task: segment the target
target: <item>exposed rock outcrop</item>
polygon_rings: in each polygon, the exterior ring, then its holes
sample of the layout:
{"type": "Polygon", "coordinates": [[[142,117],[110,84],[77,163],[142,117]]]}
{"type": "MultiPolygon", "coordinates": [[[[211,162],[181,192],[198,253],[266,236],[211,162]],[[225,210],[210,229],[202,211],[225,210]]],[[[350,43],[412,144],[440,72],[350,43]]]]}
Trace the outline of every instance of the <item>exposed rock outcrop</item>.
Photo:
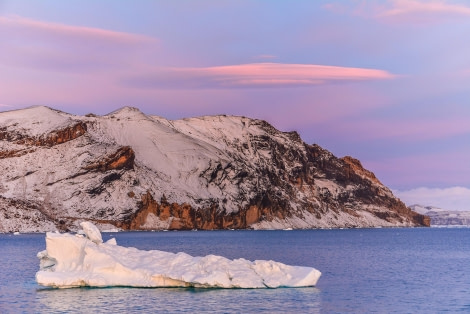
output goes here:
{"type": "Polygon", "coordinates": [[[101,156],[99,160],[95,161],[84,167],[85,170],[88,170],[104,172],[112,170],[116,170],[125,169],[129,170],[134,168],[134,164],[135,154],[131,147],[125,146],[120,148],[115,152],[106,156],[101,156]]]}
{"type": "Polygon", "coordinates": [[[160,222],[164,222],[165,229],[174,230],[182,230],[199,229],[203,230],[224,229],[244,229],[248,228],[264,219],[270,221],[274,218],[285,219],[283,211],[276,211],[269,207],[261,209],[257,206],[249,206],[235,213],[228,213],[219,211],[216,205],[210,207],[197,210],[188,204],[168,203],[163,196],[160,203],[154,200],[149,192],[142,196],[142,203],[137,211],[119,224],[120,227],[126,230],[136,230],[155,229],[155,225],[148,224],[149,216],[155,216],[160,222]]]}
{"type": "Polygon", "coordinates": [[[47,134],[42,135],[38,137],[34,137],[20,132],[11,131],[6,127],[0,127],[0,140],[11,142],[19,145],[34,146],[45,146],[50,147],[70,141],[75,139],[85,134],[86,132],[86,125],[82,122],[78,122],[74,124],[61,129],[51,131],[47,134]]]}

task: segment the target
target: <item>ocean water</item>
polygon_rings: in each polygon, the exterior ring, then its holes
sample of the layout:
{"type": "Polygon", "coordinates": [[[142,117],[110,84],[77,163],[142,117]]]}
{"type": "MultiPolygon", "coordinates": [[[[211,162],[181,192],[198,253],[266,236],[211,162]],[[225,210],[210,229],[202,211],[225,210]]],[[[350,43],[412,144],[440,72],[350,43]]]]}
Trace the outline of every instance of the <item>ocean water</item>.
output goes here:
{"type": "Polygon", "coordinates": [[[35,283],[34,276],[38,268],[37,252],[45,249],[44,234],[0,235],[0,249],[2,260],[0,272],[0,313],[115,313],[152,312],[179,313],[183,312],[248,313],[411,313],[470,313],[470,229],[417,228],[413,229],[360,229],[326,230],[259,231],[136,232],[103,234],[104,239],[115,237],[119,245],[176,252],[182,251],[195,256],[211,254],[221,255],[229,258],[270,259],[292,265],[313,266],[323,273],[316,287],[271,289],[203,289],[169,288],[145,289],[119,287],[109,288],[91,288],[53,289],[40,287],[35,283]]]}

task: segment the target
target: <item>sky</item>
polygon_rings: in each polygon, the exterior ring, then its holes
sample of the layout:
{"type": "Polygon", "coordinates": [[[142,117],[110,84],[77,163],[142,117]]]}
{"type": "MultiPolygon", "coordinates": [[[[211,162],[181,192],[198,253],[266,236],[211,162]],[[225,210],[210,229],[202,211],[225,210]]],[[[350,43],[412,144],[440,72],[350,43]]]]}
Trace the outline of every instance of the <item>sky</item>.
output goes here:
{"type": "Polygon", "coordinates": [[[470,1],[420,0],[321,1],[302,0],[288,1],[256,0],[180,0],[176,1],[142,0],[125,1],[113,0],[0,0],[0,112],[43,104],[73,114],[106,114],[124,106],[138,107],[142,112],[172,119],[204,115],[227,114],[263,119],[283,131],[297,130],[305,142],[318,144],[339,157],[348,155],[357,158],[407,204],[431,205],[453,210],[470,210],[470,42],[470,1]]]}

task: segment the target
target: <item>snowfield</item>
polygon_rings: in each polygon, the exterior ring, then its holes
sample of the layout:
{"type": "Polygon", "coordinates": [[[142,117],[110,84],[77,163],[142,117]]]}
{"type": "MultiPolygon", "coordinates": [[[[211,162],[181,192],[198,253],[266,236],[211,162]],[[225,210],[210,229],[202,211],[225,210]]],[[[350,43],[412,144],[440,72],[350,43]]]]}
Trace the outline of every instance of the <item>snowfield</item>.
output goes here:
{"type": "Polygon", "coordinates": [[[154,250],[146,251],[118,246],[114,238],[103,243],[99,230],[92,224],[88,222],[81,223],[85,235],[52,233],[46,233],[46,250],[38,253],[40,261],[40,269],[36,275],[36,280],[40,285],[59,288],[68,288],[85,286],[94,287],[124,286],[137,287],[187,287],[210,288],[267,288],[315,286],[321,275],[319,271],[311,267],[291,266],[272,261],[257,260],[253,262],[243,259],[230,260],[220,256],[210,255],[203,257],[194,257],[184,253],[172,253],[154,250]]]}

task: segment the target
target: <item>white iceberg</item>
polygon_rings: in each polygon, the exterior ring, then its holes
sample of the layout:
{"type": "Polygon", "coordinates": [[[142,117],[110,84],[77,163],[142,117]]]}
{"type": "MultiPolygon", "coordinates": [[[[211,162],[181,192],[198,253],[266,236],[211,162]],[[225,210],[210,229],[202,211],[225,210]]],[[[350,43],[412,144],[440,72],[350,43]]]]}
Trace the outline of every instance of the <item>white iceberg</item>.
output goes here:
{"type": "Polygon", "coordinates": [[[123,286],[138,287],[190,287],[213,288],[261,288],[300,287],[315,286],[321,274],[319,271],[311,267],[291,266],[272,261],[257,260],[253,262],[243,259],[230,260],[220,256],[210,255],[203,257],[194,257],[184,253],[173,253],[154,250],[146,251],[118,246],[114,238],[102,244],[100,232],[94,225],[87,223],[82,225],[86,237],[82,235],[51,233],[46,233],[46,250],[38,253],[40,261],[40,269],[36,275],[36,280],[40,285],[52,287],[65,288],[86,286],[95,287],[123,286]]]}

